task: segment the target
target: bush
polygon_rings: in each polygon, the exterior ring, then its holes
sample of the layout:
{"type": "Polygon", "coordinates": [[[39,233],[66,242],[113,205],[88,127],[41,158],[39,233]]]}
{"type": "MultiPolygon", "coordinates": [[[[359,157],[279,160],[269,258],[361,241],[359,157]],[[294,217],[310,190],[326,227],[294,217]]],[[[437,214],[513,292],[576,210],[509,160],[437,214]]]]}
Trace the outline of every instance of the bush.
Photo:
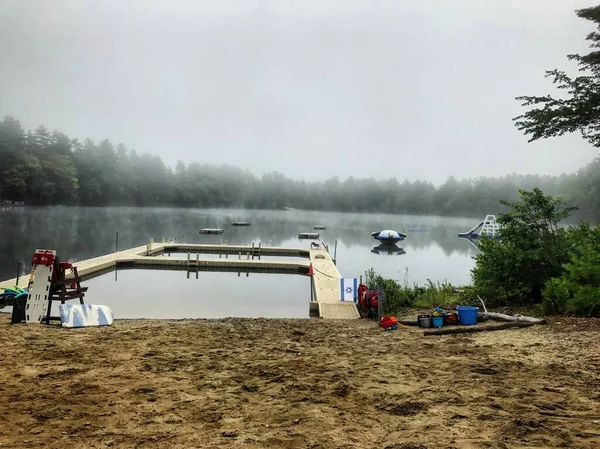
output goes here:
{"type": "Polygon", "coordinates": [[[385,297],[385,301],[383,304],[383,313],[388,315],[399,314],[411,307],[435,308],[437,306],[448,306],[452,304],[456,304],[459,298],[457,289],[449,283],[435,283],[428,279],[426,286],[420,286],[416,284],[409,286],[406,272],[403,284],[393,279],[386,279],[379,275],[378,276],[372,268],[365,272],[365,282],[371,290],[381,289],[385,297]]]}
{"type": "Polygon", "coordinates": [[[582,316],[600,316],[600,251],[600,228],[592,228],[584,223],[578,227],[570,230],[571,252],[570,261],[564,267],[564,272],[561,276],[547,281],[543,296],[543,303],[544,311],[549,314],[556,313],[564,313],[582,316]]]}
{"type": "Polygon", "coordinates": [[[533,304],[541,302],[543,289],[548,280],[562,274],[563,264],[567,262],[569,257],[569,245],[568,232],[560,226],[560,221],[567,218],[575,208],[565,206],[561,200],[544,195],[542,191],[536,188],[530,192],[519,189],[520,201],[510,202],[500,201],[510,208],[509,212],[501,215],[498,220],[502,227],[499,241],[491,239],[483,239],[481,243],[482,252],[476,256],[476,267],[472,271],[475,291],[489,301],[491,305],[508,304],[533,304]]]}

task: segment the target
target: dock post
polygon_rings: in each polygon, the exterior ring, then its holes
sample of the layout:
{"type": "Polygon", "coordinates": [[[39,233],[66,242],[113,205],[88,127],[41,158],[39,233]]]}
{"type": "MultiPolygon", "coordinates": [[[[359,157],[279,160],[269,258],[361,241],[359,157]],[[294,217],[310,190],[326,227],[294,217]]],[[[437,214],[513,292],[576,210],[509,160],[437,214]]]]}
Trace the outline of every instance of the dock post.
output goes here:
{"type": "Polygon", "coordinates": [[[229,244],[228,243],[228,239],[225,240],[225,245],[229,244]]]}
{"type": "Polygon", "coordinates": [[[115,250],[115,252],[118,252],[118,248],[119,234],[118,229],[116,232],[115,250]]]}
{"type": "Polygon", "coordinates": [[[380,322],[383,315],[383,304],[385,301],[385,295],[383,289],[378,285],[377,284],[376,289],[376,290],[378,294],[378,300],[377,317],[377,321],[380,322]]]}
{"type": "Polygon", "coordinates": [[[241,252],[242,251],[238,252],[238,259],[241,260],[241,252]]]}
{"type": "Polygon", "coordinates": [[[335,242],[334,251],[334,258],[332,259],[337,260],[337,244],[338,242],[336,238],[335,242]]]}
{"type": "Polygon", "coordinates": [[[190,262],[190,254],[188,251],[187,256],[187,266],[189,272],[190,262]]]}
{"type": "Polygon", "coordinates": [[[196,269],[198,272],[199,260],[199,253],[196,253],[196,269]]]}
{"type": "Polygon", "coordinates": [[[361,280],[359,281],[361,285],[363,282],[363,278],[361,274],[359,278],[361,280]]]}
{"type": "Polygon", "coordinates": [[[310,276],[310,289],[311,297],[310,301],[313,302],[314,300],[314,281],[313,276],[310,276]]]}

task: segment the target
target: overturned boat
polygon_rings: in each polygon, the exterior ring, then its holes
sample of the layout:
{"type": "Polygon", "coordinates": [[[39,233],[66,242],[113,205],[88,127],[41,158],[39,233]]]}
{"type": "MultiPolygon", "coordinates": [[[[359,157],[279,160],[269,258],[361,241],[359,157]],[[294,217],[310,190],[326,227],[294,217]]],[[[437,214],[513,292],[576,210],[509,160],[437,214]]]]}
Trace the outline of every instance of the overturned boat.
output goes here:
{"type": "Polygon", "coordinates": [[[500,234],[500,224],[496,220],[495,215],[486,215],[485,219],[469,231],[465,233],[459,233],[458,236],[460,238],[465,238],[474,239],[482,237],[487,237],[498,238],[500,234]]]}
{"type": "Polygon", "coordinates": [[[373,232],[371,235],[377,240],[383,243],[392,243],[394,244],[405,239],[407,236],[407,234],[398,232],[391,230],[381,230],[383,231],[373,232]]]}

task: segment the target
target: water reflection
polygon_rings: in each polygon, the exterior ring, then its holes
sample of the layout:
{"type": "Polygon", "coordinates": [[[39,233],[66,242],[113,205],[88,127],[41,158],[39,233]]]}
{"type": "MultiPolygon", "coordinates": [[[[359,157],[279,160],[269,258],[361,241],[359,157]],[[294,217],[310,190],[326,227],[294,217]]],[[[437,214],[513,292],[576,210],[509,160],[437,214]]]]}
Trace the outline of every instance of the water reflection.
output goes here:
{"type": "Polygon", "coordinates": [[[310,282],[306,276],[267,273],[227,272],[211,272],[201,271],[194,273],[183,271],[161,271],[141,269],[120,269],[113,273],[109,273],[90,279],[85,282],[89,289],[85,297],[86,303],[107,305],[111,308],[117,318],[169,318],[173,319],[192,318],[259,317],[284,318],[309,318],[310,282]]]}
{"type": "Polygon", "coordinates": [[[477,253],[481,252],[481,250],[479,246],[478,245],[478,239],[474,238],[466,237],[459,237],[460,240],[462,240],[466,241],[474,248],[477,253]]]}
{"type": "Polygon", "coordinates": [[[248,244],[260,242],[264,245],[308,248],[311,240],[297,240],[298,232],[315,232],[313,228],[316,223],[327,228],[318,232],[333,254],[336,240],[338,267],[344,276],[358,276],[371,266],[384,275],[395,277],[408,268],[415,282],[423,282],[427,279],[447,279],[459,283],[469,282],[473,256],[477,253],[476,247],[457,238],[458,233],[470,226],[479,219],[400,215],[336,213],[297,211],[200,210],[153,208],[82,208],[50,207],[42,208],[24,207],[0,212],[0,279],[12,278],[16,275],[17,260],[23,260],[23,275],[29,271],[31,256],[36,248],[55,248],[62,260],[78,261],[115,251],[115,232],[119,231],[119,248],[123,249],[142,245],[151,237],[160,242],[163,237],[190,243],[213,243],[248,244]],[[402,243],[403,257],[383,258],[372,251],[374,243],[371,232],[382,229],[408,230],[406,239],[402,243]],[[226,231],[221,235],[199,235],[198,230],[206,227],[220,227],[226,231]],[[230,226],[233,221],[247,221],[253,224],[247,227],[230,226]]]}
{"type": "Polygon", "coordinates": [[[386,255],[401,255],[407,253],[403,248],[399,247],[395,244],[385,244],[383,243],[378,246],[372,248],[371,252],[375,254],[386,255]]]}

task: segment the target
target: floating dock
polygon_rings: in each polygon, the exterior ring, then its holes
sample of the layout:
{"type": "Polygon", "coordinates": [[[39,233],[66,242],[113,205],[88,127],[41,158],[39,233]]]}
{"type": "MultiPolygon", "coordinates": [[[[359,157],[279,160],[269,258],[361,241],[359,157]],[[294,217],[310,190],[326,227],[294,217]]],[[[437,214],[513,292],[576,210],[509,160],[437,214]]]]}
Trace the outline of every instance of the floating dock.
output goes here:
{"type": "MultiPolygon", "coordinates": [[[[308,249],[299,248],[265,247],[258,245],[206,245],[202,244],[156,243],[151,241],[146,245],[102,256],[73,263],[77,268],[79,276],[86,280],[119,268],[131,268],[192,271],[230,271],[287,273],[308,276],[311,265],[313,269],[309,309],[313,314],[326,319],[360,319],[355,303],[340,301],[340,282],[341,276],[327,250],[321,247],[308,249]],[[305,261],[266,260],[254,259],[258,256],[272,256],[305,258],[305,261]],[[180,258],[156,257],[167,253],[188,253],[188,259],[180,258]],[[224,258],[201,258],[201,254],[220,254],[233,256],[224,258]]],[[[16,285],[16,278],[0,282],[0,287],[12,287],[16,285]]],[[[19,280],[19,286],[24,288],[28,286],[29,276],[21,276],[19,280]]],[[[71,279],[73,274],[68,272],[65,279],[71,279]]]]}
{"type": "Polygon", "coordinates": [[[200,229],[199,232],[201,234],[212,234],[214,235],[221,234],[225,231],[223,229],[217,228],[203,228],[205,229],[200,229]]]}
{"type": "Polygon", "coordinates": [[[318,239],[320,238],[320,234],[319,233],[305,232],[302,232],[298,233],[298,239],[318,239]]]}
{"type": "Polygon", "coordinates": [[[250,222],[242,221],[231,222],[231,226],[238,227],[246,227],[251,226],[251,224],[250,222]]]}
{"type": "Polygon", "coordinates": [[[316,225],[312,228],[315,230],[326,230],[326,226],[320,225],[316,225]]]}

